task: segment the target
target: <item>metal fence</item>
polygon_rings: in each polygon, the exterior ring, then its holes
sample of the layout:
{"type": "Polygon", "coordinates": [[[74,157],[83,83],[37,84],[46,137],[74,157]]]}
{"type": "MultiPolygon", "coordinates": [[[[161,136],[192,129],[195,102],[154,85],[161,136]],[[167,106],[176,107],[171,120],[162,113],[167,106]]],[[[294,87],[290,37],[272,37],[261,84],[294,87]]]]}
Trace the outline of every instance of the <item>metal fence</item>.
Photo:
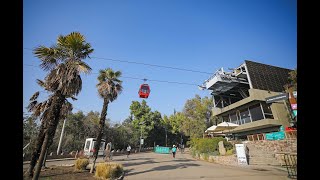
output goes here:
{"type": "Polygon", "coordinates": [[[297,153],[285,153],[284,155],[285,167],[287,168],[288,176],[289,178],[296,179],[297,177],[297,153]]]}

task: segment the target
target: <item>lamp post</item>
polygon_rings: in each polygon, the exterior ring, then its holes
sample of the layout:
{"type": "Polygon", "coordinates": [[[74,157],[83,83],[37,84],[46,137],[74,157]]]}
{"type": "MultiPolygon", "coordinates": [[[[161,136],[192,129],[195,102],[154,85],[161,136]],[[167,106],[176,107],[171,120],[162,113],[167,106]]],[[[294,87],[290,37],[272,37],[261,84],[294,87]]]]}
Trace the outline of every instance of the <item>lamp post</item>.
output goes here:
{"type": "Polygon", "coordinates": [[[139,153],[141,151],[141,147],[142,133],[142,125],[146,122],[141,122],[139,123],[141,131],[140,138],[140,143],[139,141],[140,144],[139,149],[139,153]]]}
{"type": "Polygon", "coordinates": [[[57,155],[59,155],[61,146],[61,144],[64,132],[66,120],[66,119],[65,117],[64,121],[61,133],[59,142],[57,150],[57,155]]]}
{"type": "Polygon", "coordinates": [[[167,129],[164,125],[166,139],[165,140],[166,148],[167,146],[167,129]]]}

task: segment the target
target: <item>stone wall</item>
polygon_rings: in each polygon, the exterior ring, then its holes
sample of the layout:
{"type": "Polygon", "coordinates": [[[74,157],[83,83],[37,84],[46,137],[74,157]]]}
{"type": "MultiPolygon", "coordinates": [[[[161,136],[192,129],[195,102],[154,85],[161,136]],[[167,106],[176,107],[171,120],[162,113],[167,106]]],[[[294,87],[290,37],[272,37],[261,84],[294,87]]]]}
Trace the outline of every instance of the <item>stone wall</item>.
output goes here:
{"type": "Polygon", "coordinates": [[[198,159],[206,161],[215,163],[219,164],[228,165],[236,166],[238,165],[237,163],[237,159],[236,154],[231,155],[219,156],[206,156],[203,154],[196,154],[195,158],[198,159]]]}
{"type": "Polygon", "coordinates": [[[271,153],[279,165],[283,166],[286,165],[284,158],[284,154],[290,153],[293,154],[290,158],[289,164],[291,165],[296,163],[296,155],[293,155],[297,153],[297,141],[296,139],[294,140],[279,140],[269,141],[265,140],[261,141],[250,141],[246,142],[247,147],[249,147],[249,155],[257,156],[257,155],[262,157],[267,155],[271,153]]]}
{"type": "Polygon", "coordinates": [[[292,153],[297,152],[297,140],[275,140],[273,141],[264,140],[260,141],[250,141],[246,142],[246,144],[250,144],[254,146],[258,149],[261,149],[261,151],[269,152],[273,152],[274,154],[284,152],[292,153]]]}

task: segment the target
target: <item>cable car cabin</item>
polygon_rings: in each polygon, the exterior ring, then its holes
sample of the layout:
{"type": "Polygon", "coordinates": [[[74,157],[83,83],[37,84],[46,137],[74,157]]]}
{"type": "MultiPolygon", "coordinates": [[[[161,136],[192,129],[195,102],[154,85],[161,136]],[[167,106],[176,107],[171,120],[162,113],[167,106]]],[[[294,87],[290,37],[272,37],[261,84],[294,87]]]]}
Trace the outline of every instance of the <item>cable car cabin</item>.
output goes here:
{"type": "Polygon", "coordinates": [[[148,84],[142,84],[140,87],[139,92],[138,93],[140,98],[148,98],[148,97],[150,93],[150,88],[148,84]]]}
{"type": "MultiPolygon", "coordinates": [[[[96,142],[96,138],[87,138],[85,142],[84,151],[84,155],[89,156],[93,156],[94,148],[94,146],[96,142]]],[[[104,155],[105,151],[104,153],[105,147],[105,140],[103,139],[101,139],[101,142],[98,154],[98,157],[100,154],[100,156],[104,155]]]]}

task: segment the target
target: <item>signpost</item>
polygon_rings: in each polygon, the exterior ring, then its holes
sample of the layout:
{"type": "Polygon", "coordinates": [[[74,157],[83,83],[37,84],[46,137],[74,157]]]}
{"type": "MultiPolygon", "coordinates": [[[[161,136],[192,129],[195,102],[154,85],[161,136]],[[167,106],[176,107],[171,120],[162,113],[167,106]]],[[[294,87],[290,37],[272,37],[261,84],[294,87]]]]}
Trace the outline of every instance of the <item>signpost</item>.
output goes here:
{"type": "Polygon", "coordinates": [[[245,148],[244,144],[235,144],[237,156],[239,166],[240,165],[248,165],[247,160],[245,149],[245,148]]]}

